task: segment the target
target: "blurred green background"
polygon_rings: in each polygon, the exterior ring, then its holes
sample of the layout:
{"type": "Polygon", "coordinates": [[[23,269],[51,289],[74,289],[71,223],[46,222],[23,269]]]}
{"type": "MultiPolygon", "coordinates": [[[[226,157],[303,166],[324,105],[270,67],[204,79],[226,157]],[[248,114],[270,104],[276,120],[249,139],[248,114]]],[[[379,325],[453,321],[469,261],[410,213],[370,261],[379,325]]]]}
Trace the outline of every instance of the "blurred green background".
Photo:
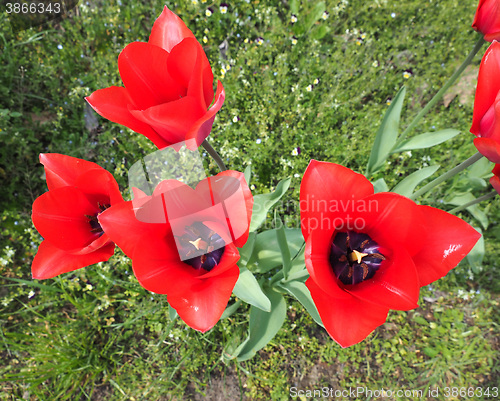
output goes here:
{"type": "MultiPolygon", "coordinates": [[[[291,0],[240,0],[227,2],[227,13],[220,7],[222,3],[201,0],[171,1],[81,1],[64,19],[14,33],[6,11],[0,17],[0,400],[292,400],[289,389],[349,388],[426,390],[439,386],[444,400],[444,387],[491,387],[500,383],[499,350],[499,202],[496,198],[477,208],[473,216],[466,212],[458,214],[485,233],[486,255],[471,265],[464,261],[446,277],[421,291],[420,308],[409,312],[390,312],[388,321],[360,344],[343,350],[290,298],[288,317],[277,337],[251,360],[241,363],[222,361],[225,346],[243,341],[247,332],[247,310],[243,308],[202,335],[178,320],[170,321],[165,297],[144,291],[132,274],[130,261],[119,251],[109,261],[44,281],[31,280],[30,265],[41,239],[31,223],[31,203],[46,190],[39,152],[61,153],[92,161],[111,171],[126,194],[128,169],[135,161],[157,149],[144,137],[94,114],[83,98],[98,89],[121,84],[117,64],[118,54],[130,41],[147,41],[153,23],[166,5],[184,20],[205,48],[216,78],[221,80],[226,91],[226,101],[215,121],[210,140],[232,169],[241,171],[251,164],[253,193],[270,192],[282,178],[293,177],[285,202],[278,209],[289,226],[297,227],[297,202],[301,176],[311,158],[338,163],[364,173],[374,136],[391,99],[404,84],[408,89],[401,124],[404,128],[467,56],[479,36],[470,27],[478,1],[438,0],[298,1],[297,22],[292,22],[291,0]]],[[[424,166],[440,164],[443,172],[475,153],[470,128],[477,71],[486,44],[459,81],[417,127],[412,135],[452,127],[463,132],[444,146],[394,155],[373,180],[384,177],[390,188],[408,174],[424,166]]],[[[476,197],[489,191],[483,179],[469,180],[459,177],[428,193],[420,202],[449,210],[453,207],[447,204],[456,192],[473,190],[476,197]]],[[[206,158],[207,169],[216,174],[217,166],[206,158]]]]}

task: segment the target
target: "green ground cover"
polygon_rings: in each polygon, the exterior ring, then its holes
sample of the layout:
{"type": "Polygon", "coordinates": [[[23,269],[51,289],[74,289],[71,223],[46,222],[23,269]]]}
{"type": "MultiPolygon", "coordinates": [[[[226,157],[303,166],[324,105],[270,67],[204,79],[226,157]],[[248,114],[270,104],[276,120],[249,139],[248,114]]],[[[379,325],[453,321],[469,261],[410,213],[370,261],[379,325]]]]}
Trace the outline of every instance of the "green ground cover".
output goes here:
{"type": "MultiPolygon", "coordinates": [[[[360,386],[369,389],[422,390],[428,400],[428,389],[441,389],[437,399],[464,399],[444,396],[445,387],[492,387],[500,382],[499,352],[500,250],[500,204],[497,198],[483,204],[474,217],[466,212],[459,215],[484,232],[486,248],[485,260],[475,267],[463,262],[446,277],[422,290],[419,309],[408,312],[390,312],[388,321],[360,344],[342,350],[307,314],[298,303],[289,298],[287,320],[275,339],[252,359],[241,363],[224,360],[221,355],[246,337],[248,313],[244,307],[203,335],[178,320],[171,321],[165,298],[142,289],[133,276],[129,260],[118,250],[110,261],[44,281],[31,280],[30,265],[41,239],[30,221],[31,203],[46,190],[39,152],[62,153],[92,161],[111,171],[125,193],[129,166],[156,148],[145,138],[93,114],[82,99],[97,89],[121,84],[117,66],[118,53],[132,40],[146,41],[155,18],[159,15],[166,1],[82,1],[64,20],[14,33],[3,10],[0,17],[0,400],[200,400],[209,399],[291,400],[290,389],[343,389],[360,386]]],[[[336,0],[324,2],[329,18],[316,20],[319,1],[301,1],[296,24],[291,23],[290,1],[235,0],[228,3],[228,13],[221,14],[218,1],[167,1],[203,44],[215,74],[226,89],[226,102],[216,118],[210,139],[233,170],[252,166],[252,188],[255,193],[269,192],[282,178],[293,177],[286,201],[278,209],[289,226],[298,227],[297,202],[301,176],[311,158],[343,164],[356,171],[364,172],[375,134],[390,100],[404,84],[408,89],[401,123],[404,128],[467,56],[479,36],[470,27],[477,2],[452,0],[336,0]]],[[[412,135],[452,127],[463,132],[444,146],[392,155],[385,169],[369,179],[384,178],[391,188],[400,178],[424,166],[436,164],[448,169],[475,153],[470,129],[477,69],[486,45],[447,96],[422,120],[412,135]]],[[[449,209],[450,193],[470,184],[458,178],[431,191],[420,202],[449,209]]],[[[216,164],[207,160],[207,169],[216,174],[216,164]]],[[[416,394],[395,399],[420,399],[416,394]]],[[[487,193],[479,184],[475,194],[487,193]]],[[[351,399],[369,399],[364,394],[351,399]]]]}

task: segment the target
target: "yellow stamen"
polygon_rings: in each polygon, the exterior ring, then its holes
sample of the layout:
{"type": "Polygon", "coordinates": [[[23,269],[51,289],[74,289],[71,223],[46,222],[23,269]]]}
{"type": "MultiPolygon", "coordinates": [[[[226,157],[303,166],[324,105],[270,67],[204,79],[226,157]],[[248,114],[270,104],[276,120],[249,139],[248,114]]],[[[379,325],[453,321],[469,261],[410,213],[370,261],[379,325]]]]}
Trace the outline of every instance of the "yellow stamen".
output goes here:
{"type": "Polygon", "coordinates": [[[349,260],[353,263],[356,259],[358,263],[361,263],[363,257],[367,256],[369,254],[367,253],[362,253],[356,250],[353,250],[351,254],[349,256],[349,260]]]}
{"type": "Polygon", "coordinates": [[[199,238],[194,241],[187,241],[194,246],[197,250],[204,249],[209,245],[200,238],[199,238]]]}

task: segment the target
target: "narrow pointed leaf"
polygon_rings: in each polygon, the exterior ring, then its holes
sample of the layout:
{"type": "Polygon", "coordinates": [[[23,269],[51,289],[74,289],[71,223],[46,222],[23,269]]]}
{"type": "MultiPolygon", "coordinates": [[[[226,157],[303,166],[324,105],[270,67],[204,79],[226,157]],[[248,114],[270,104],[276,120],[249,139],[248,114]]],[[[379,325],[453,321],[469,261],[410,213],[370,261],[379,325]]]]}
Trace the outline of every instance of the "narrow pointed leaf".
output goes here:
{"type": "Polygon", "coordinates": [[[285,280],[287,279],[291,266],[291,260],[290,251],[288,245],[284,226],[279,216],[276,216],[275,221],[279,228],[276,229],[276,235],[277,241],[281,255],[282,262],[283,268],[283,275],[285,280]]]}
{"type": "Polygon", "coordinates": [[[171,321],[174,321],[178,316],[177,311],[173,308],[172,308],[169,303],[168,309],[169,317],[171,321]]]}
{"type": "Polygon", "coordinates": [[[371,175],[381,168],[394,147],[397,141],[401,112],[406,91],[405,87],[402,87],[395,97],[384,116],[382,123],[377,133],[367,167],[367,176],[371,175]]]}
{"type": "Polygon", "coordinates": [[[238,309],[241,305],[242,301],[240,300],[238,300],[226,308],[221,316],[220,320],[226,319],[227,318],[233,315],[238,309]]]}
{"type": "MultiPolygon", "coordinates": [[[[257,273],[265,273],[273,269],[282,265],[282,258],[277,239],[276,230],[274,229],[257,234],[254,249],[252,255],[247,264],[248,268],[257,273]]],[[[290,254],[293,258],[299,252],[304,242],[304,240],[300,229],[284,229],[290,254]]]]}
{"type": "Polygon", "coordinates": [[[428,148],[442,143],[454,137],[460,133],[460,131],[455,129],[445,129],[440,131],[432,132],[427,132],[423,134],[419,135],[403,141],[402,143],[397,144],[391,153],[397,153],[410,150],[428,148]]]}
{"type": "Polygon", "coordinates": [[[398,183],[391,191],[407,197],[410,197],[413,193],[416,187],[423,181],[434,174],[438,170],[440,166],[438,165],[433,166],[425,167],[411,174],[407,177],[398,183]]]}
{"type": "MultiPolygon", "coordinates": [[[[480,209],[478,204],[474,204],[476,205],[471,206],[465,209],[482,225],[483,229],[487,229],[489,222],[488,218],[484,211],[480,209]]],[[[446,203],[456,206],[463,205],[476,199],[470,192],[466,193],[463,193],[456,196],[451,200],[446,203]]]]}
{"type": "Polygon", "coordinates": [[[271,306],[271,302],[262,290],[254,275],[245,267],[240,267],[240,275],[233,290],[234,295],[244,301],[264,311],[270,311],[271,306]]]}
{"type": "Polygon", "coordinates": [[[254,249],[256,237],[256,233],[252,232],[251,234],[250,232],[247,241],[243,247],[239,249],[240,258],[237,264],[241,268],[246,266],[248,261],[252,254],[254,249]]]}
{"type": "MultiPolygon", "coordinates": [[[[473,272],[476,273],[480,272],[482,267],[482,262],[484,258],[485,254],[485,249],[484,238],[482,235],[481,237],[474,247],[467,256],[467,260],[473,272]]],[[[479,232],[482,234],[481,229],[477,227],[473,227],[479,232]]]]}
{"type": "Polygon", "coordinates": [[[384,192],[388,192],[389,190],[389,189],[384,179],[382,178],[379,179],[372,183],[374,187],[374,193],[384,192]]]}
{"type": "Polygon", "coordinates": [[[250,186],[251,174],[251,165],[249,165],[245,168],[244,173],[245,180],[248,186],[250,186]]]}
{"type": "Polygon", "coordinates": [[[258,308],[251,307],[250,312],[249,335],[242,348],[238,351],[237,361],[241,362],[252,358],[259,350],[263,348],[271,341],[282,326],[286,317],[286,304],[283,296],[279,293],[266,287],[265,292],[271,301],[271,312],[265,312],[258,308]]]}
{"type": "Polygon", "coordinates": [[[278,202],[288,189],[290,185],[291,179],[290,177],[279,182],[274,192],[271,193],[255,195],[252,214],[252,218],[250,226],[250,232],[254,231],[260,227],[260,226],[266,219],[268,211],[278,202]]]}
{"type": "Polygon", "coordinates": [[[278,285],[285,290],[291,295],[295,298],[301,303],[311,316],[315,322],[323,327],[322,321],[312,298],[309,290],[306,285],[302,282],[298,281],[292,281],[288,282],[283,282],[278,285]]]}

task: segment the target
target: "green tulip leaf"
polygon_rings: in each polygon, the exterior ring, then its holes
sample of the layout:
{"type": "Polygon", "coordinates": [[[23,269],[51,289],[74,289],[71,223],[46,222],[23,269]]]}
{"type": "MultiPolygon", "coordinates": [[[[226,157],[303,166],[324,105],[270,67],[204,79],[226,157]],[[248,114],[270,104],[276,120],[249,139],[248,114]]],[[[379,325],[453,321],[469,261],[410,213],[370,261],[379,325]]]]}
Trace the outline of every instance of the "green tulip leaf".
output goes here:
{"type": "Polygon", "coordinates": [[[384,117],[381,125],[376,135],[368,163],[366,176],[370,176],[381,168],[384,164],[395,145],[397,140],[400,120],[401,112],[406,91],[405,87],[402,87],[391,103],[384,117]]]}
{"type": "Polygon", "coordinates": [[[423,181],[434,174],[438,170],[440,166],[438,165],[433,166],[425,167],[411,174],[407,177],[398,183],[391,191],[407,197],[410,197],[413,193],[416,187],[423,181]]]}
{"type": "Polygon", "coordinates": [[[374,191],[375,193],[384,192],[388,192],[389,190],[389,189],[384,179],[382,178],[379,179],[372,183],[374,187],[374,191]]]}
{"type": "Polygon", "coordinates": [[[284,226],[280,218],[277,215],[275,218],[275,223],[279,228],[275,229],[276,237],[281,256],[283,268],[283,274],[285,279],[286,279],[290,270],[291,266],[291,258],[284,226]]]}
{"type": "MultiPolygon", "coordinates": [[[[481,234],[481,236],[479,240],[467,256],[467,260],[474,274],[475,273],[479,273],[482,269],[482,264],[485,254],[485,249],[484,238],[481,234]]],[[[476,230],[482,234],[482,231],[479,227],[474,227],[476,230]]]]}
{"type": "MultiPolygon", "coordinates": [[[[481,225],[483,229],[487,229],[489,222],[488,218],[484,211],[480,210],[478,204],[476,204],[465,208],[481,225]]],[[[445,203],[449,204],[456,206],[460,206],[477,199],[469,192],[466,193],[463,193],[456,196],[451,200],[445,203]]]]}
{"type": "Polygon", "coordinates": [[[172,307],[171,307],[169,303],[168,307],[168,311],[170,320],[173,321],[178,317],[177,311],[172,307]]]}
{"type": "Polygon", "coordinates": [[[445,129],[440,131],[432,132],[427,132],[423,134],[419,135],[403,141],[395,146],[391,153],[397,153],[410,150],[428,148],[442,143],[454,137],[460,133],[460,131],[455,129],[445,129]]]}
{"type": "Polygon", "coordinates": [[[322,321],[312,298],[309,290],[306,285],[302,282],[298,281],[292,281],[288,282],[283,282],[278,285],[299,301],[299,302],[308,312],[316,323],[323,327],[322,321]]]}
{"type": "Polygon", "coordinates": [[[257,230],[266,219],[268,211],[277,203],[286,192],[290,186],[291,178],[287,178],[279,182],[274,192],[271,193],[255,195],[252,213],[252,218],[250,226],[250,232],[257,230]]]}
{"type": "Polygon", "coordinates": [[[238,300],[231,305],[227,307],[226,308],[220,318],[220,320],[226,319],[227,318],[233,315],[239,308],[241,306],[242,300],[238,300]]]}
{"type": "MultiPolygon", "coordinates": [[[[248,261],[247,265],[249,269],[256,273],[265,273],[282,265],[283,263],[283,257],[278,244],[276,229],[273,229],[257,234],[252,255],[248,261]]],[[[299,252],[304,242],[304,240],[300,229],[286,229],[285,227],[284,231],[289,252],[293,257],[299,252]]]]}
{"type": "Polygon", "coordinates": [[[271,303],[267,296],[265,295],[253,274],[245,267],[240,267],[240,274],[233,291],[234,295],[245,302],[265,311],[269,312],[271,307],[271,303]]]}
{"type": "Polygon", "coordinates": [[[246,266],[249,259],[252,255],[254,249],[256,237],[256,233],[252,232],[250,232],[247,241],[243,247],[238,249],[240,256],[240,258],[237,264],[240,268],[246,266]]]}
{"type": "Polygon", "coordinates": [[[235,353],[239,362],[247,360],[253,357],[259,350],[263,348],[273,339],[284,323],[286,316],[286,304],[283,295],[267,287],[264,290],[271,302],[271,311],[267,312],[252,306],[250,309],[249,336],[238,348],[235,353]]]}
{"type": "Polygon", "coordinates": [[[251,165],[249,165],[245,168],[244,173],[245,180],[248,186],[250,185],[251,175],[251,165]]]}

